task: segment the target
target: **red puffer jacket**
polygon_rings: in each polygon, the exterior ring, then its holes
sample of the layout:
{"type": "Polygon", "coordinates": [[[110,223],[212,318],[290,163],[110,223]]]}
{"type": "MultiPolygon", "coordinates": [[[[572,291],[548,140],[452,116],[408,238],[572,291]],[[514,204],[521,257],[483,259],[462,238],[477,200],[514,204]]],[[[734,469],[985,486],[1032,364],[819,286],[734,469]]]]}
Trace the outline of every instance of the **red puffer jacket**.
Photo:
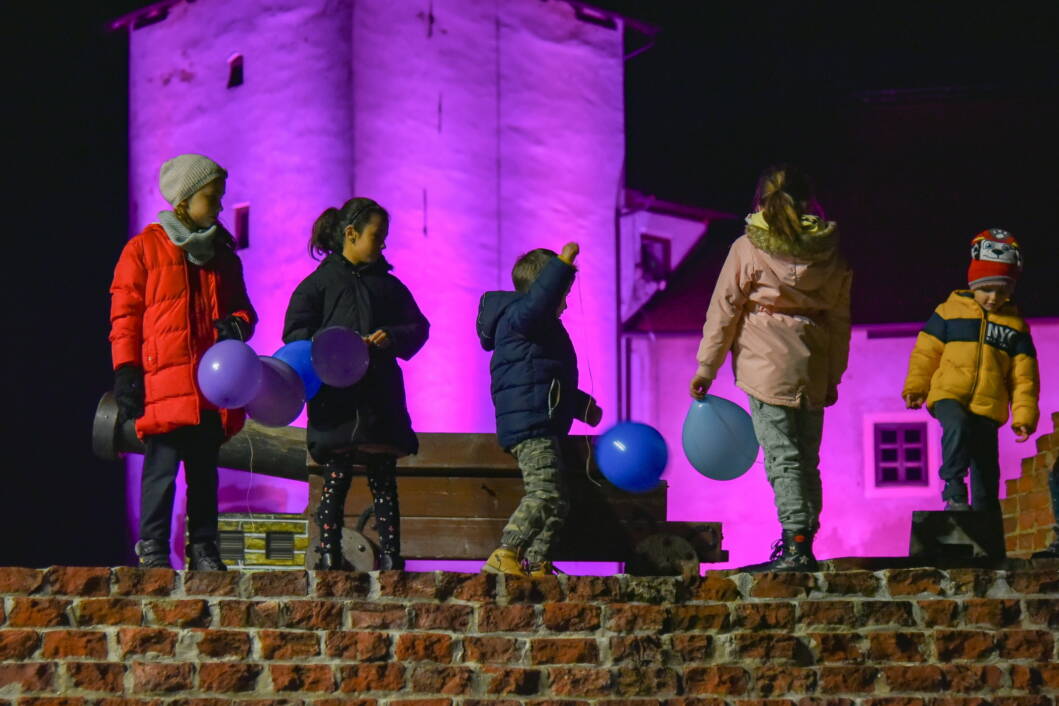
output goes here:
{"type": "MultiPolygon", "coordinates": [[[[163,433],[199,423],[202,409],[217,409],[201,395],[197,383],[197,367],[202,355],[217,340],[214,320],[235,314],[252,326],[258,321],[246,292],[241,263],[230,242],[219,242],[214,257],[204,266],[190,265],[183,250],[171,242],[161,225],[154,223],[129,241],[120,256],[111,287],[112,296],[110,337],[114,369],[129,363],[142,367],[145,373],[145,414],[135,423],[139,437],[163,433]]],[[[226,437],[232,437],[242,428],[245,416],[242,409],[220,410],[226,437]]]]}

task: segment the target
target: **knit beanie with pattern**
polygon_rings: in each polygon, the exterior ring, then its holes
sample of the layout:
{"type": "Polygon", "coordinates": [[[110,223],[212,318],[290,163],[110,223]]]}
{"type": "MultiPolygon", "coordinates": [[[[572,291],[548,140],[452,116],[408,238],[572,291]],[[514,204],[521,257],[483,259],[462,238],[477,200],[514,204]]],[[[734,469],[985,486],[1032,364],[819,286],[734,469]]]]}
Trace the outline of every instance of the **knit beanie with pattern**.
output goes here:
{"type": "Polygon", "coordinates": [[[228,172],[211,159],[202,155],[190,153],[180,155],[164,162],[160,170],[160,189],[164,198],[174,207],[189,198],[211,181],[218,178],[227,178],[228,172]]]}
{"type": "Polygon", "coordinates": [[[995,284],[1014,286],[1023,266],[1021,251],[1017,242],[1009,232],[998,228],[991,228],[979,233],[973,238],[971,251],[972,259],[968,272],[968,282],[971,289],[995,284]]]}

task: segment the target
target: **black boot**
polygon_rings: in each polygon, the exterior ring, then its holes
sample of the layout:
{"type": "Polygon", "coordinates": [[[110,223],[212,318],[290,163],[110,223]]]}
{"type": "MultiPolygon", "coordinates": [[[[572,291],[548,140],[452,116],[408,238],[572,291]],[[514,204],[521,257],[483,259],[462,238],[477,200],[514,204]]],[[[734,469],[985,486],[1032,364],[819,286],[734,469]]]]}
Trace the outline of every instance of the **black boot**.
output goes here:
{"type": "Polygon", "coordinates": [[[314,565],[314,570],[333,571],[337,570],[346,571],[353,571],[354,567],[343,555],[340,546],[333,546],[325,548],[324,546],[317,546],[318,559],[314,565]]]}
{"type": "Polygon", "coordinates": [[[216,542],[211,541],[195,542],[187,545],[186,550],[189,570],[226,571],[227,567],[222,560],[216,542]]]}
{"type": "Polygon", "coordinates": [[[775,572],[810,572],[818,570],[818,564],[812,552],[812,538],[809,532],[802,530],[784,530],[780,541],[775,544],[769,561],[742,567],[741,570],[752,573],[775,572]]]}
{"type": "Polygon", "coordinates": [[[162,540],[154,540],[149,539],[138,541],[135,546],[135,551],[139,558],[139,568],[172,568],[169,558],[169,548],[168,543],[162,540]]]}

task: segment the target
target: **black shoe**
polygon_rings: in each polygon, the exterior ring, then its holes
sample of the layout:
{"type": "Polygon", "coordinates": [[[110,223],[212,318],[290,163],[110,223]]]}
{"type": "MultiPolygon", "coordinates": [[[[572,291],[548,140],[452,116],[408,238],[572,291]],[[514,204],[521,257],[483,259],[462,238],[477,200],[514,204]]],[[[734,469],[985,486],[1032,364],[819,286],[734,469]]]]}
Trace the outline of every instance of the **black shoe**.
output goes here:
{"type": "Polygon", "coordinates": [[[172,568],[169,558],[169,549],[168,542],[161,540],[154,540],[149,539],[138,541],[135,546],[135,551],[139,558],[139,568],[172,568]]]}
{"type": "Polygon", "coordinates": [[[377,570],[394,570],[403,571],[405,567],[405,560],[398,555],[384,554],[380,554],[376,560],[377,570]]]}
{"type": "Polygon", "coordinates": [[[187,545],[186,550],[189,570],[226,571],[227,567],[222,560],[216,542],[211,541],[195,542],[187,545]]]}
{"type": "Polygon", "coordinates": [[[1059,558],[1059,532],[1051,545],[1046,548],[1031,555],[1031,559],[1055,559],[1059,558]]]}
{"type": "Polygon", "coordinates": [[[812,552],[812,538],[807,531],[800,530],[792,531],[784,530],[781,540],[774,544],[772,553],[768,562],[750,565],[739,569],[751,573],[776,572],[810,572],[818,570],[818,564],[812,552]]]}
{"type": "Polygon", "coordinates": [[[353,571],[354,567],[343,555],[340,548],[326,549],[321,546],[317,546],[316,551],[319,556],[314,566],[314,570],[332,571],[353,571]]]}

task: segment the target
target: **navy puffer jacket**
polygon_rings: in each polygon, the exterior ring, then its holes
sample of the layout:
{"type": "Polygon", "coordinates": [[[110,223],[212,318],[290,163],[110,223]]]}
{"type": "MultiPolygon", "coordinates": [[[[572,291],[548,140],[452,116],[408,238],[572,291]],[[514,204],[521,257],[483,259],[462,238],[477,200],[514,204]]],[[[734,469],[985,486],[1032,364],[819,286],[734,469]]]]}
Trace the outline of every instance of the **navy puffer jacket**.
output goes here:
{"type": "Polygon", "coordinates": [[[591,397],[578,389],[577,356],[569,336],[557,314],[563,297],[573,281],[575,269],[556,257],[545,266],[526,294],[504,291],[487,292],[481,298],[477,322],[477,331],[484,349],[493,352],[490,365],[492,397],[496,412],[498,441],[505,450],[528,439],[567,434],[574,418],[583,418],[591,397]]]}

